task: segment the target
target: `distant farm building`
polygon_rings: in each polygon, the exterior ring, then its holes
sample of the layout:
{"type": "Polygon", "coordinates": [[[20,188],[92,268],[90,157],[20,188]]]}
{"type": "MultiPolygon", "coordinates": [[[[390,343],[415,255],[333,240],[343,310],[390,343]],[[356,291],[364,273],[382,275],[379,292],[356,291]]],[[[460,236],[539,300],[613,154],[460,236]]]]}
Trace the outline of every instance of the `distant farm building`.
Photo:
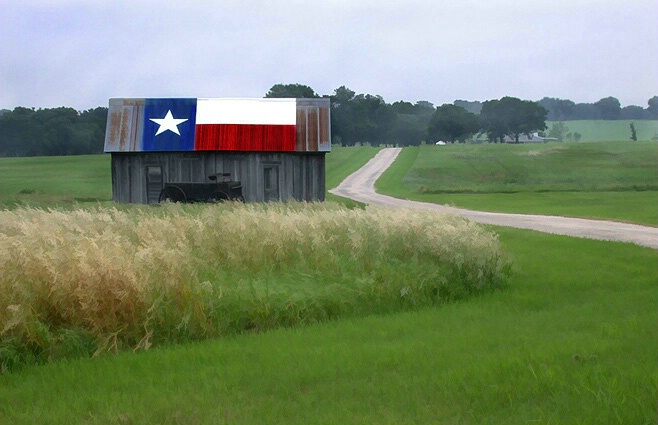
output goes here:
{"type": "Polygon", "coordinates": [[[504,136],[504,143],[545,143],[559,140],[556,138],[544,137],[540,136],[537,132],[529,134],[520,134],[517,142],[515,138],[511,136],[504,136]]]}
{"type": "Polygon", "coordinates": [[[113,200],[118,202],[148,204],[157,203],[163,186],[170,183],[209,183],[208,176],[225,175],[242,183],[242,194],[247,202],[262,202],[283,200],[323,201],[325,192],[325,154],[331,150],[329,99],[225,99],[221,98],[141,99],[110,99],[104,151],[111,153],[113,200]]]}

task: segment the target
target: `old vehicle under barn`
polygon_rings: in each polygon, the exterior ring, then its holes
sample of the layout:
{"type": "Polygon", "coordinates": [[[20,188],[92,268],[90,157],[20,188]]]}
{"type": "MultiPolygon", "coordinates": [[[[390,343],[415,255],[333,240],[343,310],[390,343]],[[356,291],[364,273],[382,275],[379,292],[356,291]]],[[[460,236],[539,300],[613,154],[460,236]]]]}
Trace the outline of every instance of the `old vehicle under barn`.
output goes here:
{"type": "Polygon", "coordinates": [[[196,183],[180,182],[166,183],[159,196],[159,202],[164,202],[168,201],[173,202],[196,203],[201,202],[235,201],[244,202],[241,182],[232,180],[230,173],[218,173],[208,176],[210,183],[196,183]]]}

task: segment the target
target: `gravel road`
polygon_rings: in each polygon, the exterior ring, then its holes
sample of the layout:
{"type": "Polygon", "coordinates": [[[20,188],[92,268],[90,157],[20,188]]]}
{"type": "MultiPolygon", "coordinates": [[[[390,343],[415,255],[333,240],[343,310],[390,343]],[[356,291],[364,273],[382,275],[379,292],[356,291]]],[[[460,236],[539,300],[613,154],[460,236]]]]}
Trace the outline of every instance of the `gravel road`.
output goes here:
{"type": "Polygon", "coordinates": [[[364,166],[348,177],[330,192],[337,195],[373,205],[385,207],[429,210],[456,214],[471,220],[481,223],[536,230],[549,233],[603,240],[627,242],[658,249],[658,228],[610,221],[581,219],[555,216],[481,212],[415,201],[399,199],[376,193],[374,187],[374,183],[379,177],[393,162],[401,150],[400,148],[388,148],[382,150],[364,166]]]}

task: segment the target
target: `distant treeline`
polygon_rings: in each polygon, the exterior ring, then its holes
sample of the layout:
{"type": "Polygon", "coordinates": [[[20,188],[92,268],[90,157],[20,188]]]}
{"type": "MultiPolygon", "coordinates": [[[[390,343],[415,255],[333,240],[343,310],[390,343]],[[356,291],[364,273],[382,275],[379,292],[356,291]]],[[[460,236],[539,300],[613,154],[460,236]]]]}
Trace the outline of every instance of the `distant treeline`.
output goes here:
{"type": "MultiPolygon", "coordinates": [[[[381,95],[359,94],[342,85],[330,95],[322,95],[331,99],[332,142],[348,146],[358,143],[368,143],[373,145],[390,144],[401,146],[418,145],[424,141],[447,140],[467,140],[472,134],[483,133],[490,142],[501,141],[504,135],[518,139],[519,134],[546,130],[545,121],[598,120],[658,120],[658,95],[648,100],[647,107],[629,106],[622,108],[619,100],[613,97],[604,98],[594,103],[576,103],[572,101],[546,97],[537,102],[523,101],[515,98],[505,97],[498,100],[476,101],[455,100],[452,105],[436,106],[426,100],[413,103],[400,100],[390,104],[384,101],[381,95]]],[[[275,84],[264,97],[322,97],[310,87],[300,84],[275,84]]]]}
{"type": "Polygon", "coordinates": [[[100,107],[81,112],[66,107],[39,109],[17,107],[13,111],[5,110],[0,110],[0,156],[7,157],[30,156],[50,156],[94,154],[103,152],[104,138],[107,115],[107,108],[100,107]]]}
{"type": "MultiPolygon", "coordinates": [[[[518,109],[500,109],[510,99],[535,117],[532,121],[533,130],[544,130],[541,125],[536,125],[537,118],[550,121],[593,120],[658,120],[658,95],[648,99],[647,108],[631,105],[622,108],[619,100],[613,97],[604,98],[594,103],[576,103],[569,100],[546,97],[537,102],[520,101],[514,98],[507,98],[482,102],[476,101],[455,100],[451,106],[461,107],[456,110],[443,105],[437,108],[429,101],[408,102],[400,100],[389,104],[379,95],[359,94],[342,85],[330,95],[321,96],[331,98],[332,130],[332,142],[348,146],[358,143],[369,143],[374,145],[389,144],[401,146],[418,145],[424,141],[440,138],[464,140],[468,135],[480,132],[488,134],[490,141],[500,140],[503,134],[512,135],[531,130],[528,123],[516,123],[516,130],[495,121],[503,115],[515,114],[518,119],[518,109]],[[485,105],[486,117],[480,113],[485,105]],[[530,103],[543,107],[536,110],[530,103]],[[472,114],[463,114],[462,108],[472,114]]],[[[41,109],[18,107],[13,110],[0,110],[0,156],[25,156],[93,154],[102,152],[107,116],[107,108],[101,107],[80,112],[68,107],[41,109]]],[[[322,97],[308,86],[298,84],[275,84],[264,97],[322,97]]]]}
{"type": "MultiPolygon", "coordinates": [[[[644,108],[640,106],[632,105],[626,106],[622,108],[619,100],[614,97],[610,97],[604,98],[594,103],[576,103],[570,100],[546,97],[536,102],[548,111],[547,118],[548,121],[594,120],[654,120],[658,119],[658,96],[654,96],[647,101],[648,106],[644,108]]],[[[454,104],[462,107],[472,113],[479,114],[482,107],[482,102],[476,101],[455,100],[454,104]]]]}

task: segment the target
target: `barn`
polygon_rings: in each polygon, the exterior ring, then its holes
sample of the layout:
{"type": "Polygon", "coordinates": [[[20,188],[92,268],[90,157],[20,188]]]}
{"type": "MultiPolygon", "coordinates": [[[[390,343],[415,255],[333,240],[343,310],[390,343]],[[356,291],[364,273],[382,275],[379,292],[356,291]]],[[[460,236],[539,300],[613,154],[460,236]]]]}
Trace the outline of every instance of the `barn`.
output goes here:
{"type": "Polygon", "coordinates": [[[210,183],[209,175],[229,175],[232,180],[241,181],[243,198],[248,202],[260,202],[293,200],[304,201],[323,201],[325,192],[325,155],[331,148],[329,99],[259,98],[188,98],[159,99],[112,98],[109,105],[104,151],[111,154],[113,201],[125,203],[152,204],[158,202],[160,193],[166,183],[210,183]]]}

